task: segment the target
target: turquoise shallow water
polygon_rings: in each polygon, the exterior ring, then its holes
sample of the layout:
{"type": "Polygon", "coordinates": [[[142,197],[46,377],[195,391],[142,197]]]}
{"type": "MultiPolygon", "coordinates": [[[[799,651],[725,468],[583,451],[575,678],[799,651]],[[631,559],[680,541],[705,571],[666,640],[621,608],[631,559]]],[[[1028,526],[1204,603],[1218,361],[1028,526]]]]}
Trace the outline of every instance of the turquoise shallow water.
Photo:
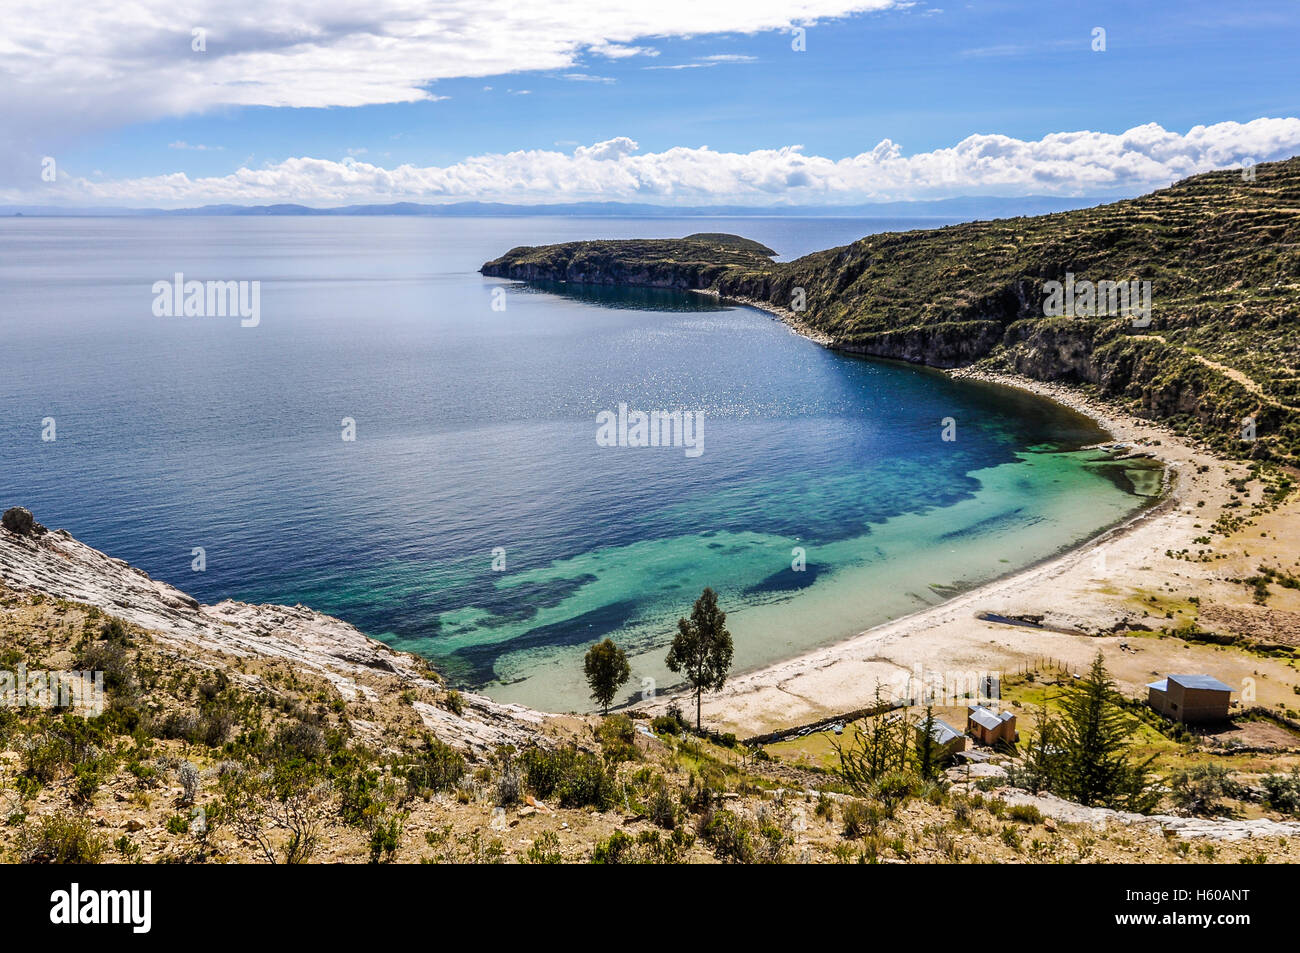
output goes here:
{"type": "Polygon", "coordinates": [[[304,603],[347,619],[368,633],[430,657],[456,682],[553,710],[587,707],[579,657],[592,641],[612,634],[633,656],[628,695],[671,682],[661,660],[675,623],[706,584],[718,589],[735,635],[737,668],[753,667],[831,642],[1057,552],[1134,511],[1143,473],[1078,448],[1104,438],[1088,421],[1035,398],[911,367],[839,356],[798,337],[765,314],[703,298],[658,292],[537,288],[479,277],[476,267],[513,245],[582,238],[740,231],[790,257],[906,222],[763,220],[729,221],[332,219],[6,220],[0,224],[0,320],[9,371],[0,380],[0,505],[15,505],[202,598],[304,603]],[[262,324],[242,329],[237,319],[155,318],[150,285],[179,271],[199,279],[262,281],[262,324]],[[704,418],[704,453],[692,459],[679,448],[598,447],[595,415],[624,403],[633,409],[690,411],[704,418]],[[56,417],[58,440],[41,441],[41,420],[56,417]],[[357,441],[341,440],[341,418],[356,420],[357,441]],[[192,548],[206,549],[206,571],[191,570],[192,548]],[[943,419],[955,420],[957,440],[942,441],[943,419]],[[792,570],[795,547],[805,551],[806,569],[792,570]],[[504,289],[505,310],[493,310],[493,289],[504,289]]]}

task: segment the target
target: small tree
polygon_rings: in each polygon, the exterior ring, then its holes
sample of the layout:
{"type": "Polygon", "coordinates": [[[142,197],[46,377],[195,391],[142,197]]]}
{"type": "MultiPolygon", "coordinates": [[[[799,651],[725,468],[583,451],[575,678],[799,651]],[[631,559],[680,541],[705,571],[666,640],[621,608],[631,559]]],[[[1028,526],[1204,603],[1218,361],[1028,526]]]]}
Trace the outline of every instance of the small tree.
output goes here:
{"type": "Polygon", "coordinates": [[[1121,708],[1117,691],[1105,667],[1103,656],[1098,653],[1087,676],[1065,693],[1060,702],[1061,715],[1056,727],[1062,751],[1058,767],[1059,777],[1053,779],[1053,791],[1083,805],[1103,804],[1111,807],[1141,809],[1151,801],[1147,771],[1151,758],[1140,764],[1134,762],[1129,749],[1129,738],[1132,733],[1132,718],[1121,708]]]}
{"type": "Polygon", "coordinates": [[[886,773],[908,770],[913,745],[915,741],[913,724],[905,715],[890,713],[891,705],[884,700],[880,686],[876,685],[873,713],[864,719],[851,734],[852,741],[846,745],[832,737],[831,743],[839,759],[839,773],[853,792],[861,797],[870,797],[877,781],[886,773]]]}
{"type": "Polygon", "coordinates": [[[666,660],[667,667],[674,673],[684,673],[695,691],[697,704],[697,731],[701,729],[702,692],[706,690],[719,690],[724,684],[733,658],[733,641],[725,623],[727,615],[718,607],[716,593],[710,588],[705,588],[693,607],[690,619],[682,618],[678,620],[678,632],[674,639],[666,660]]]}
{"type": "Polygon", "coordinates": [[[919,775],[924,780],[931,780],[937,775],[941,756],[940,746],[933,735],[937,720],[934,715],[932,706],[927,705],[924,719],[920,722],[917,733],[915,758],[919,775]]]}
{"type": "Polygon", "coordinates": [[[1037,712],[1036,730],[1028,743],[1022,766],[1009,768],[1009,775],[1015,785],[1027,789],[1036,794],[1053,788],[1054,781],[1062,776],[1063,751],[1060,745],[1060,729],[1054,717],[1048,708],[1044,707],[1037,712]]]}
{"type": "Polygon", "coordinates": [[[586,654],[584,661],[584,669],[587,681],[591,691],[591,697],[601,706],[603,713],[608,714],[609,707],[619,688],[627,682],[630,676],[630,668],[625,654],[611,639],[607,638],[602,642],[593,645],[586,654]]]}

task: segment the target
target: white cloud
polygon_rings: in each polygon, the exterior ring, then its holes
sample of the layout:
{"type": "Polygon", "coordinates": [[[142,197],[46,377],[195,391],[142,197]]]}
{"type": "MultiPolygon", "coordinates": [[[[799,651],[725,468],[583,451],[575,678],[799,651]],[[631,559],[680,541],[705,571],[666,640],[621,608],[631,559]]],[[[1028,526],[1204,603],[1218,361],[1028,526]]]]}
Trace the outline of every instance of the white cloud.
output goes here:
{"type": "Polygon", "coordinates": [[[168,148],[177,150],[196,151],[219,151],[224,150],[224,146],[211,146],[203,144],[191,144],[183,140],[178,140],[168,144],[168,148]]]}
{"type": "Polygon", "coordinates": [[[508,0],[284,0],[271,4],[259,0],[78,0],[74,9],[46,0],[0,0],[4,28],[0,35],[0,101],[6,126],[45,131],[76,120],[104,125],[187,114],[223,106],[329,107],[417,101],[431,98],[430,86],[440,80],[546,70],[573,70],[586,52],[613,59],[656,53],[633,42],[639,39],[767,31],[800,23],[905,5],[901,0],[625,0],[555,0],[541,5],[508,0]],[[203,50],[194,50],[193,30],[205,30],[203,50]]]}
{"type": "Polygon", "coordinates": [[[612,59],[621,59],[641,55],[653,57],[659,55],[659,51],[652,48],[615,44],[602,41],[597,43],[590,44],[588,48],[591,52],[612,59]]]}
{"type": "Polygon", "coordinates": [[[677,70],[709,68],[724,64],[741,64],[757,62],[759,58],[755,56],[742,54],[715,54],[706,56],[697,57],[694,62],[665,65],[649,65],[641,68],[647,70],[677,70]]]}
{"type": "Polygon", "coordinates": [[[600,160],[610,160],[619,159],[631,155],[639,150],[639,143],[627,137],[616,137],[616,138],[597,143],[590,146],[580,146],[574,150],[574,159],[579,160],[587,159],[600,160]]]}
{"type": "Polygon", "coordinates": [[[0,201],[23,201],[184,206],[215,202],[260,203],[285,201],[328,206],[355,202],[491,200],[524,203],[600,199],[682,204],[830,204],[976,194],[1044,194],[1079,195],[1140,192],[1198,172],[1234,166],[1245,156],[1259,162],[1300,154],[1300,118],[1260,118],[1247,123],[1226,122],[1173,133],[1152,122],[1117,134],[1086,131],[1060,132],[1030,142],[996,134],[973,135],[950,147],[909,156],[887,139],[867,152],[839,159],[807,154],[799,145],[734,154],[701,147],[676,147],[655,153],[641,153],[634,139],[619,137],[566,152],[542,149],[473,156],[447,166],[387,168],[349,158],[343,162],[307,157],[291,158],[260,169],[243,168],[224,176],[192,178],[183,173],[99,182],[70,175],[31,193],[0,192],[0,201]]]}

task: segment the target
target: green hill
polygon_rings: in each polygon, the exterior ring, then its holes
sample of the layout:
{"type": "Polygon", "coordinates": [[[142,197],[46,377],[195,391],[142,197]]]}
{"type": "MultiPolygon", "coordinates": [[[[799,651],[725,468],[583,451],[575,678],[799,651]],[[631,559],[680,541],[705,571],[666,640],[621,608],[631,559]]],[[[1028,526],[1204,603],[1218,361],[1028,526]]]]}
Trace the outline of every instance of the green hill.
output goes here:
{"type": "Polygon", "coordinates": [[[786,263],[772,263],[769,248],[731,236],[701,233],[684,239],[581,242],[514,250],[482,267],[483,274],[517,279],[642,285],[705,290],[795,311],[807,326],[830,337],[837,349],[943,367],[977,364],[1039,379],[1079,384],[1230,454],[1300,463],[1300,169],[1299,158],[1255,166],[1253,182],[1235,170],[1202,174],[1142,197],[1076,211],[957,225],[938,229],[879,234],[786,263]],[[1151,281],[1150,324],[1140,328],[1124,314],[1049,317],[1044,312],[1045,283],[1065,280],[1068,272],[1078,281],[1151,281]],[[1258,440],[1241,441],[1242,420],[1254,418],[1258,440]]]}

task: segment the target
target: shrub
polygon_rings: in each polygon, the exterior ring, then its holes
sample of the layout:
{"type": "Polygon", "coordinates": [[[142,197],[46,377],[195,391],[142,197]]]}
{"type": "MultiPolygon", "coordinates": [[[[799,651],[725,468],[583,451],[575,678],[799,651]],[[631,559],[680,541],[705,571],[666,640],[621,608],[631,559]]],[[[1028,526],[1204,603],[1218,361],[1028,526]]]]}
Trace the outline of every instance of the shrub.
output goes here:
{"type": "Polygon", "coordinates": [[[614,762],[638,760],[639,754],[635,745],[635,728],[631,719],[626,714],[616,714],[605,718],[598,724],[595,731],[605,756],[614,762]]]}
{"type": "Polygon", "coordinates": [[[323,731],[315,724],[300,720],[295,720],[289,724],[281,726],[276,733],[273,745],[276,760],[283,761],[301,760],[310,762],[319,759],[326,751],[326,741],[323,731]]]}
{"type": "Polygon", "coordinates": [[[562,807],[592,807],[603,811],[615,802],[615,780],[599,758],[573,748],[549,750],[534,748],[524,752],[520,759],[523,765],[525,782],[535,795],[544,799],[554,796],[562,807]]]}
{"type": "Polygon", "coordinates": [[[1170,795],[1175,805],[1195,815],[1208,815],[1221,813],[1223,809],[1219,803],[1219,798],[1237,798],[1243,793],[1242,786],[1232,779],[1229,770],[1218,764],[1206,764],[1177,772],[1170,780],[1170,795]]]}
{"type": "Polygon", "coordinates": [[[85,647],[76,657],[75,668],[82,670],[102,672],[105,691],[116,703],[133,697],[135,684],[132,674],[129,654],[125,642],[113,640],[93,643],[85,647]]]}
{"type": "Polygon", "coordinates": [[[609,838],[596,844],[593,852],[592,863],[599,864],[611,864],[636,863],[633,854],[634,842],[633,838],[623,831],[614,831],[609,838]]]}
{"type": "Polygon", "coordinates": [[[102,624],[99,634],[99,638],[106,642],[123,646],[131,645],[131,639],[123,621],[118,618],[110,618],[102,624]]]}
{"type": "Polygon", "coordinates": [[[426,795],[430,792],[439,792],[448,791],[456,787],[467,771],[466,759],[457,751],[439,740],[430,738],[420,760],[408,768],[406,775],[408,782],[417,794],[426,795]]]}
{"type": "Polygon", "coordinates": [[[344,824],[355,827],[361,827],[373,816],[380,802],[376,798],[381,783],[378,775],[362,768],[355,771],[342,774],[335,782],[339,795],[339,815],[344,824]]]}
{"type": "Polygon", "coordinates": [[[881,803],[886,818],[892,818],[898,809],[915,791],[917,778],[910,773],[903,771],[888,771],[868,786],[872,797],[881,803]]]}
{"type": "Polygon", "coordinates": [[[713,847],[715,856],[722,860],[740,863],[753,863],[755,858],[754,837],[755,831],[752,824],[730,810],[721,809],[713,812],[701,831],[704,840],[713,847]]]}
{"type": "Polygon", "coordinates": [[[375,864],[392,861],[400,846],[403,829],[403,816],[399,814],[386,814],[375,819],[370,834],[369,848],[370,854],[370,863],[375,864]]]}
{"type": "Polygon", "coordinates": [[[676,736],[680,734],[683,727],[679,719],[666,715],[654,717],[651,722],[651,727],[654,732],[676,736]]]}
{"type": "Polygon", "coordinates": [[[1300,768],[1293,768],[1289,774],[1284,775],[1279,773],[1266,775],[1260,780],[1264,791],[1264,804],[1272,810],[1282,813],[1294,815],[1300,814],[1300,768]]]}
{"type": "Polygon", "coordinates": [[[22,863],[93,864],[100,862],[106,844],[93,833],[91,822],[88,818],[54,814],[43,816],[36,824],[26,823],[19,833],[19,854],[22,863]]]}
{"type": "Polygon", "coordinates": [[[524,858],[524,863],[535,864],[562,864],[562,856],[559,851],[560,844],[558,836],[552,831],[547,830],[541,833],[530,846],[524,858]]]}
{"type": "Polygon", "coordinates": [[[1017,804],[1008,807],[1006,815],[1009,819],[1031,825],[1039,824],[1044,820],[1041,812],[1035,805],[1017,804]]]}
{"type": "Polygon", "coordinates": [[[678,823],[679,815],[679,804],[672,794],[663,778],[657,777],[652,785],[647,802],[647,815],[651,822],[662,828],[669,830],[675,829],[678,823]]]}
{"type": "Polygon", "coordinates": [[[232,769],[221,774],[222,799],[219,816],[231,825],[240,837],[253,843],[264,860],[273,863],[300,864],[309,862],[319,848],[324,819],[325,787],[315,775],[300,763],[279,763],[269,770],[257,771],[232,769]],[[278,831],[287,832],[287,838],[280,838],[278,831]]]}
{"type": "Polygon", "coordinates": [[[502,807],[509,807],[521,802],[523,794],[523,782],[517,767],[511,759],[506,759],[503,764],[497,780],[496,791],[496,804],[502,807]]]}
{"type": "Polygon", "coordinates": [[[102,782],[102,773],[100,764],[85,763],[74,767],[74,783],[72,793],[72,799],[75,804],[86,805],[92,801],[102,782]]]}
{"type": "Polygon", "coordinates": [[[193,804],[198,792],[200,781],[199,771],[194,764],[187,760],[181,763],[179,770],[179,777],[182,787],[182,793],[180,797],[180,804],[185,807],[193,804]]]}
{"type": "Polygon", "coordinates": [[[682,853],[692,845],[694,839],[682,831],[665,837],[655,830],[644,830],[634,838],[622,831],[616,831],[607,839],[596,844],[593,851],[592,864],[650,864],[657,865],[682,863],[682,853]]]}
{"type": "Polygon", "coordinates": [[[858,839],[869,834],[874,835],[879,828],[882,819],[883,812],[880,806],[859,800],[845,802],[843,809],[843,836],[850,839],[858,839]]]}

